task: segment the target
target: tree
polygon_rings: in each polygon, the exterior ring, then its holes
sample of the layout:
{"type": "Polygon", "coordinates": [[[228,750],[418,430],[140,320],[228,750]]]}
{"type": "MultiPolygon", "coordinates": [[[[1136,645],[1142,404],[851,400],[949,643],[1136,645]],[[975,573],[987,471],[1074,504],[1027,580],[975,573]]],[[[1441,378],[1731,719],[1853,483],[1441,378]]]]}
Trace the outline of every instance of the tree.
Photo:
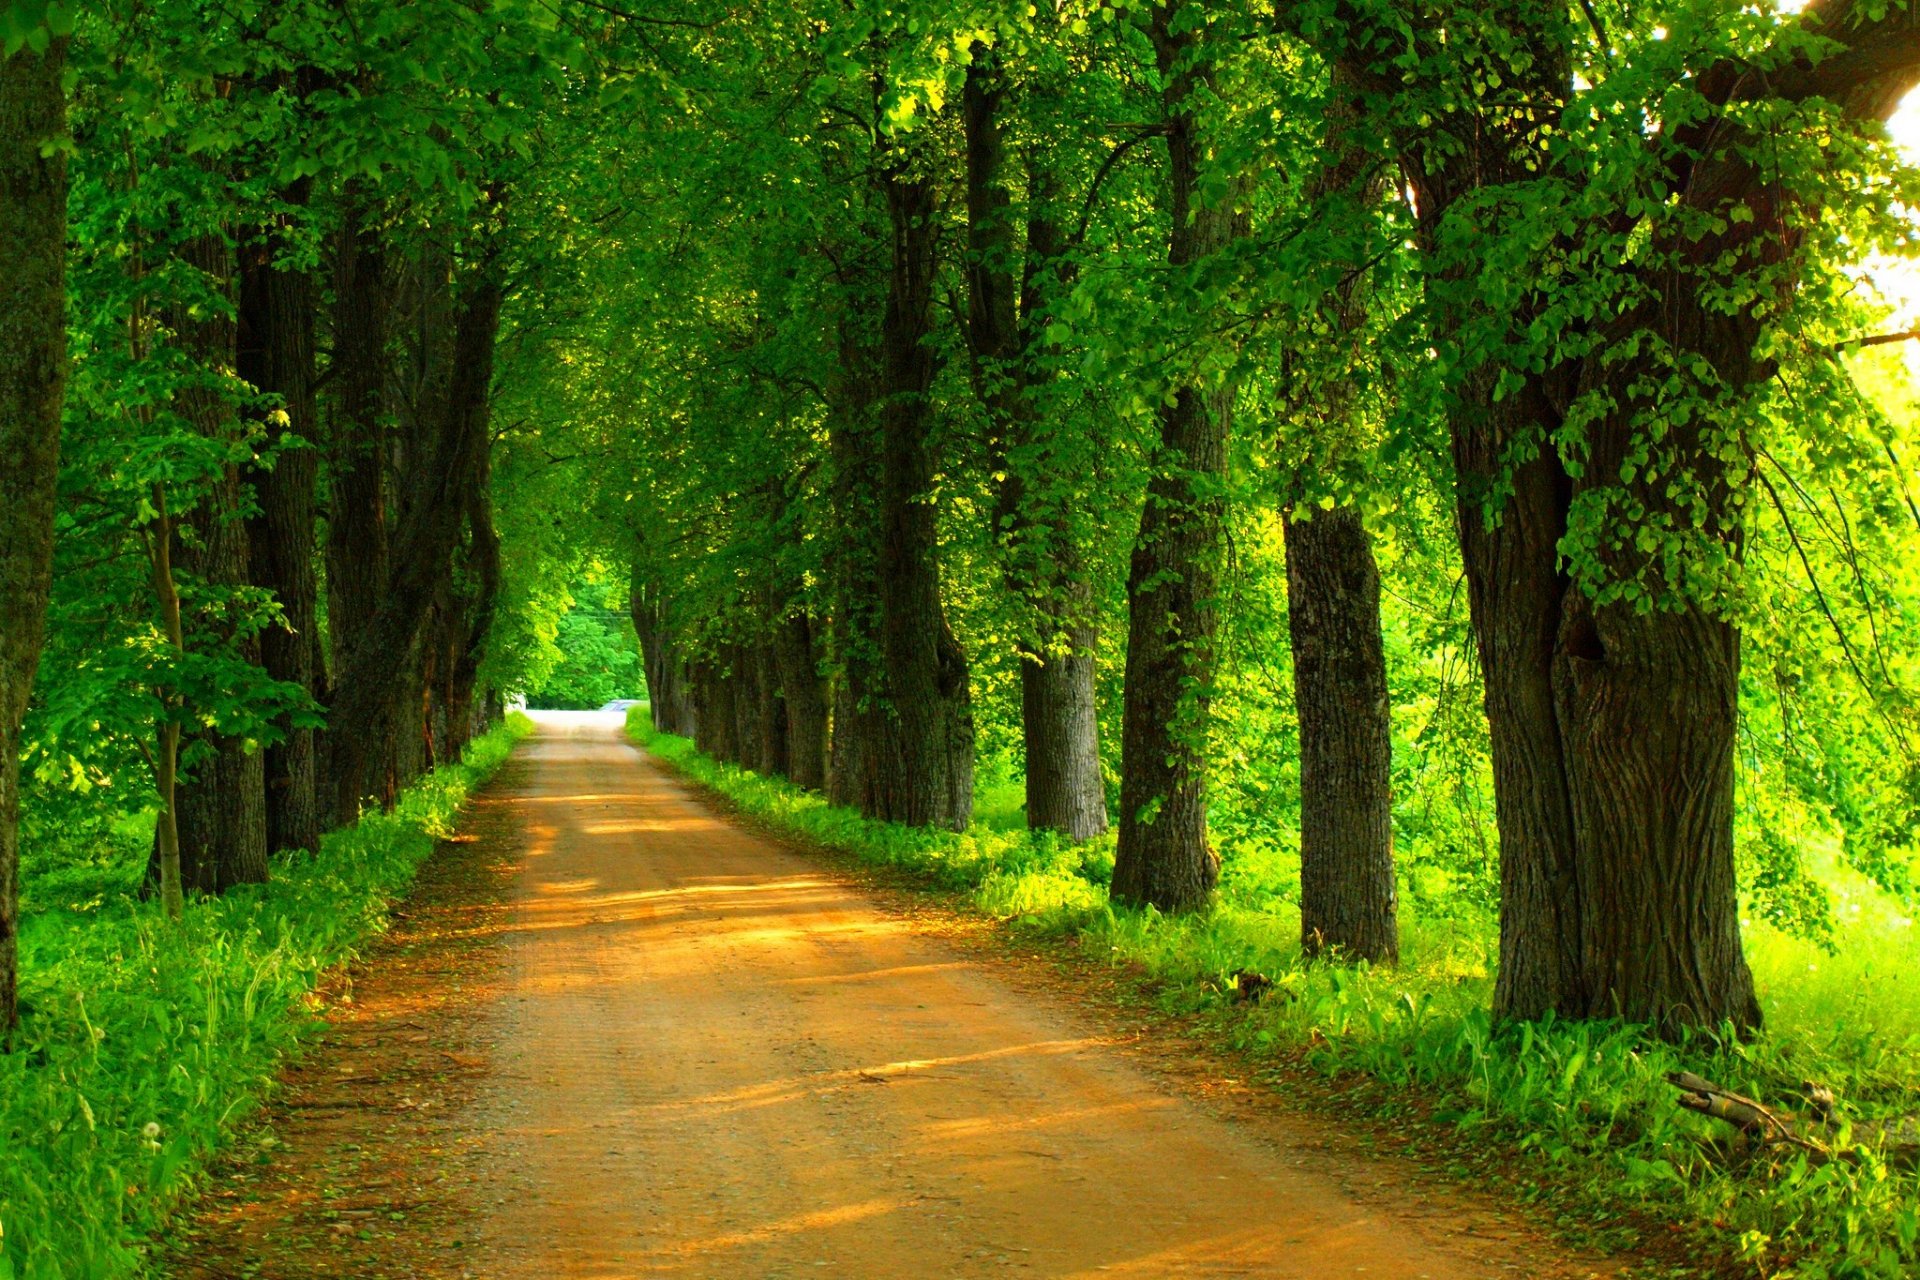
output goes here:
{"type": "Polygon", "coordinates": [[[8,267],[0,282],[0,452],[8,461],[0,473],[0,1035],[9,1043],[17,1018],[18,845],[20,729],[41,652],[50,584],[59,436],[66,375],[65,262],[68,184],[64,142],[66,98],[62,83],[67,41],[38,26],[19,42],[9,39],[0,51],[0,243],[7,245],[8,267]]]}
{"type": "Polygon", "coordinates": [[[997,533],[1005,542],[1007,585],[1031,617],[1018,644],[1028,824],[1080,841],[1108,828],[1096,716],[1094,632],[1081,552],[1060,501],[1036,521],[1026,472],[1040,459],[1035,488],[1051,493],[1067,487],[1059,459],[1047,457],[1035,431],[1035,382],[1043,376],[1036,357],[1044,337],[1047,294],[1064,284],[1066,244],[1046,199],[1056,180],[1044,169],[1052,160],[1036,148],[1026,176],[1030,198],[1023,255],[1017,247],[1002,115],[1006,109],[1006,70],[996,48],[976,42],[964,82],[969,306],[966,332],[976,393],[989,417],[991,466],[1000,478],[994,515],[997,533]]]}
{"type": "Polygon", "coordinates": [[[1301,934],[1303,951],[1381,963],[1396,963],[1399,952],[1391,781],[1392,713],[1381,626],[1380,579],[1360,502],[1371,476],[1356,484],[1348,478],[1364,427],[1361,395],[1369,365],[1378,366],[1379,355],[1357,351],[1369,338],[1376,352],[1385,340],[1368,322],[1368,278],[1383,253],[1379,242],[1405,233],[1382,217],[1381,166],[1360,135],[1361,111],[1346,73],[1336,65],[1329,76],[1323,168],[1305,193],[1307,215],[1325,232],[1318,241],[1334,251],[1301,283],[1311,298],[1289,344],[1281,409],[1283,444],[1300,458],[1284,478],[1283,512],[1289,629],[1299,733],[1300,777],[1301,934]],[[1338,230],[1377,227],[1386,224],[1354,245],[1338,230]]]}
{"type": "MultiPolygon", "coordinates": [[[[1211,898],[1219,862],[1207,839],[1204,737],[1213,669],[1225,470],[1235,387],[1229,375],[1216,368],[1182,377],[1167,391],[1159,417],[1160,438],[1128,576],[1129,621],[1122,743],[1120,822],[1112,895],[1119,902],[1175,910],[1198,907],[1211,898]]],[[[1167,261],[1177,278],[1199,285],[1210,258],[1246,231],[1232,176],[1209,172],[1204,100],[1211,88],[1213,64],[1207,5],[1189,2],[1153,8],[1148,23],[1163,82],[1168,170],[1166,200],[1171,229],[1167,261]]]]}
{"type": "Polygon", "coordinates": [[[1822,173],[1833,160],[1794,147],[1793,136],[1883,118],[1920,73],[1920,45],[1908,16],[1841,2],[1817,4],[1795,25],[1692,25],[1636,46],[1641,56],[1612,64],[1589,16],[1521,0],[1497,6],[1453,7],[1440,24],[1385,5],[1303,29],[1346,66],[1392,128],[1418,211],[1437,336],[1452,374],[1449,416],[1462,543],[1491,733],[1501,840],[1501,960],[1495,1010],[1504,1017],[1624,1017],[1671,1027],[1754,1026],[1760,1015],[1740,943],[1733,854],[1734,756],[1740,645],[1728,595],[1740,562],[1758,402],[1777,364],[1762,342],[1786,312],[1824,201],[1839,197],[1822,173]],[[1643,103],[1669,88],[1660,130],[1615,130],[1612,103],[1643,103]],[[1397,66],[1378,41],[1411,37],[1411,62],[1397,66]]]}

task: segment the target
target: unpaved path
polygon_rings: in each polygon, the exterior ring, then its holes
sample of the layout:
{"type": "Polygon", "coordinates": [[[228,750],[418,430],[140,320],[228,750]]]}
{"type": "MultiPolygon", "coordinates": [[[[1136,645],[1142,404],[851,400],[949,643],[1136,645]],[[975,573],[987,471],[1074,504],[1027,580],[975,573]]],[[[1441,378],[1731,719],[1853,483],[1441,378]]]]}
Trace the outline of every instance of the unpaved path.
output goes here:
{"type": "Polygon", "coordinates": [[[1583,1277],[1600,1273],[1516,1230],[1503,1239],[1474,1234],[1463,1204],[1410,1188],[1392,1164],[1317,1143],[1305,1119],[1254,1115],[1231,1119],[1137,1062],[1067,1002],[1014,981],[991,960],[928,935],[816,863],[725,820],[621,739],[615,716],[548,714],[485,805],[487,827],[511,826],[520,861],[505,922],[504,953],[473,1037],[491,1064],[425,1140],[446,1157],[435,1194],[462,1202],[458,1269],[416,1264],[410,1272],[525,1280],[614,1280],[659,1276],[749,1280],[765,1277],[1185,1276],[1478,1280],[1494,1276],[1583,1277]]]}

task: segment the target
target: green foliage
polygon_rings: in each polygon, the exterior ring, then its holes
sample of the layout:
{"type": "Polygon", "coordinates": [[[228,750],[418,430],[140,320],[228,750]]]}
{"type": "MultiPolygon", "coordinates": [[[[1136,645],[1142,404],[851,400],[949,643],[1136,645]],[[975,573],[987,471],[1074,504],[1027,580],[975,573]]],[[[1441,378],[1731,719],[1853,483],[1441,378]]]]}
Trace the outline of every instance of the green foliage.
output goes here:
{"type": "Polygon", "coordinates": [[[527,690],[526,697],[530,706],[556,709],[593,709],[615,699],[641,697],[645,689],[632,622],[623,610],[615,611],[587,600],[579,601],[560,619],[553,642],[559,659],[541,681],[527,690]]]}
{"type": "Polygon", "coordinates": [[[327,835],[318,857],[283,857],[269,886],[191,902],[183,922],[169,925],[156,902],[138,898],[129,869],[144,866],[146,843],[121,837],[96,868],[70,854],[64,868],[42,872],[31,887],[22,943],[24,1019],[11,1053],[0,1062],[0,1277],[37,1280],[128,1276],[140,1271],[146,1240],[195,1186],[199,1172],[269,1087],[280,1061],[315,1025],[308,998],[317,980],[384,927],[388,907],[452,825],[467,797],[532,726],[519,716],[474,743],[461,763],[437,770],[408,790],[392,814],[368,813],[356,826],[327,835]]]}
{"type": "MultiPolygon", "coordinates": [[[[1110,840],[1071,850],[1026,833],[975,827],[960,835],[876,823],[791,786],[708,760],[685,740],[653,732],[642,708],[629,715],[628,733],[657,757],[781,832],[969,894],[972,904],[1014,929],[1072,938],[1087,954],[1151,977],[1165,1009],[1204,1014],[1218,1034],[1257,1058],[1272,1057],[1334,1077],[1365,1075],[1395,1089],[1418,1089],[1438,1120],[1469,1141],[1493,1140],[1524,1154],[1515,1185],[1566,1215],[1571,1194],[1586,1225],[1629,1240],[1624,1211],[1674,1223],[1719,1252],[1738,1248],[1769,1275],[1895,1280],[1919,1265],[1920,1174],[1889,1169],[1870,1148],[1848,1161],[1815,1168],[1797,1156],[1731,1164],[1716,1146],[1726,1132],[1675,1106],[1665,1073],[1685,1068],[1785,1110],[1801,1106],[1801,1081],[1812,1078],[1835,1088],[1853,1122],[1906,1115],[1920,1070],[1920,1000],[1905,977],[1920,960],[1920,934],[1907,919],[1855,918],[1838,958],[1778,930],[1756,929],[1750,950],[1771,1030],[1752,1044],[1701,1036],[1676,1045],[1628,1024],[1544,1022],[1495,1027],[1489,1021],[1492,940],[1487,921],[1403,911],[1403,967],[1393,971],[1303,962],[1297,914],[1264,890],[1233,892],[1211,912],[1173,917],[1112,907],[1102,887],[1112,865],[1110,840]],[[1276,990],[1255,1006],[1232,1003],[1232,973],[1244,967],[1271,977],[1276,990]]],[[[1259,883],[1245,856],[1227,848],[1226,864],[1259,883]]],[[[1383,1091],[1373,1104],[1398,1114],[1407,1100],[1383,1091]]]]}

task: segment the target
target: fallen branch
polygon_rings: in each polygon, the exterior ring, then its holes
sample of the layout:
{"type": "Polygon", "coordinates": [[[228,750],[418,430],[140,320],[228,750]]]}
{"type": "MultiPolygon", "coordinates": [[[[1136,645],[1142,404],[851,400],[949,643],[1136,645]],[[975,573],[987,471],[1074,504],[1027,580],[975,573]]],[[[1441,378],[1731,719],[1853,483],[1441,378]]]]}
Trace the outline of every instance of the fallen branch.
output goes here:
{"type": "Polygon", "coordinates": [[[1763,1147],[1783,1147],[1805,1152],[1814,1165],[1834,1159],[1857,1161],[1862,1150],[1874,1150],[1889,1167],[1908,1169],[1920,1167],[1920,1119],[1908,1117],[1889,1122],[1848,1125],[1838,1117],[1836,1097],[1830,1088],[1808,1080],[1803,1086],[1815,1120],[1807,1123],[1692,1073],[1685,1071],[1669,1073],[1666,1080],[1679,1091],[1678,1106],[1730,1125],[1744,1137],[1763,1147]]]}

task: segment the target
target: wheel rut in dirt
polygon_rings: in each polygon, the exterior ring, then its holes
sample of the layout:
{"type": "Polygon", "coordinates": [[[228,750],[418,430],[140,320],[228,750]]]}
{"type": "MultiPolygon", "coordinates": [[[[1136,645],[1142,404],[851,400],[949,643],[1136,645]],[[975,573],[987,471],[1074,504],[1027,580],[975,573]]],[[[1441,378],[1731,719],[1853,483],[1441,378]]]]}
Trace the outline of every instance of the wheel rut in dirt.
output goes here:
{"type": "Polygon", "coordinates": [[[613,716],[547,714],[487,803],[488,825],[510,824],[518,855],[496,968],[470,1038],[489,1063],[432,1138],[453,1173],[434,1182],[463,1224],[458,1259],[425,1251],[401,1274],[585,1280],[637,1277],[975,1277],[1019,1272],[1050,1277],[1235,1276],[1436,1280],[1611,1275],[1614,1269],[1543,1247],[1521,1228],[1493,1239],[1460,1220],[1459,1206],[1396,1182],[1392,1165],[1310,1142],[1306,1123],[1230,1121],[1142,1066],[1069,1002],[1009,982],[992,961],[927,935],[818,863],[723,818],[623,740],[613,716]]]}

